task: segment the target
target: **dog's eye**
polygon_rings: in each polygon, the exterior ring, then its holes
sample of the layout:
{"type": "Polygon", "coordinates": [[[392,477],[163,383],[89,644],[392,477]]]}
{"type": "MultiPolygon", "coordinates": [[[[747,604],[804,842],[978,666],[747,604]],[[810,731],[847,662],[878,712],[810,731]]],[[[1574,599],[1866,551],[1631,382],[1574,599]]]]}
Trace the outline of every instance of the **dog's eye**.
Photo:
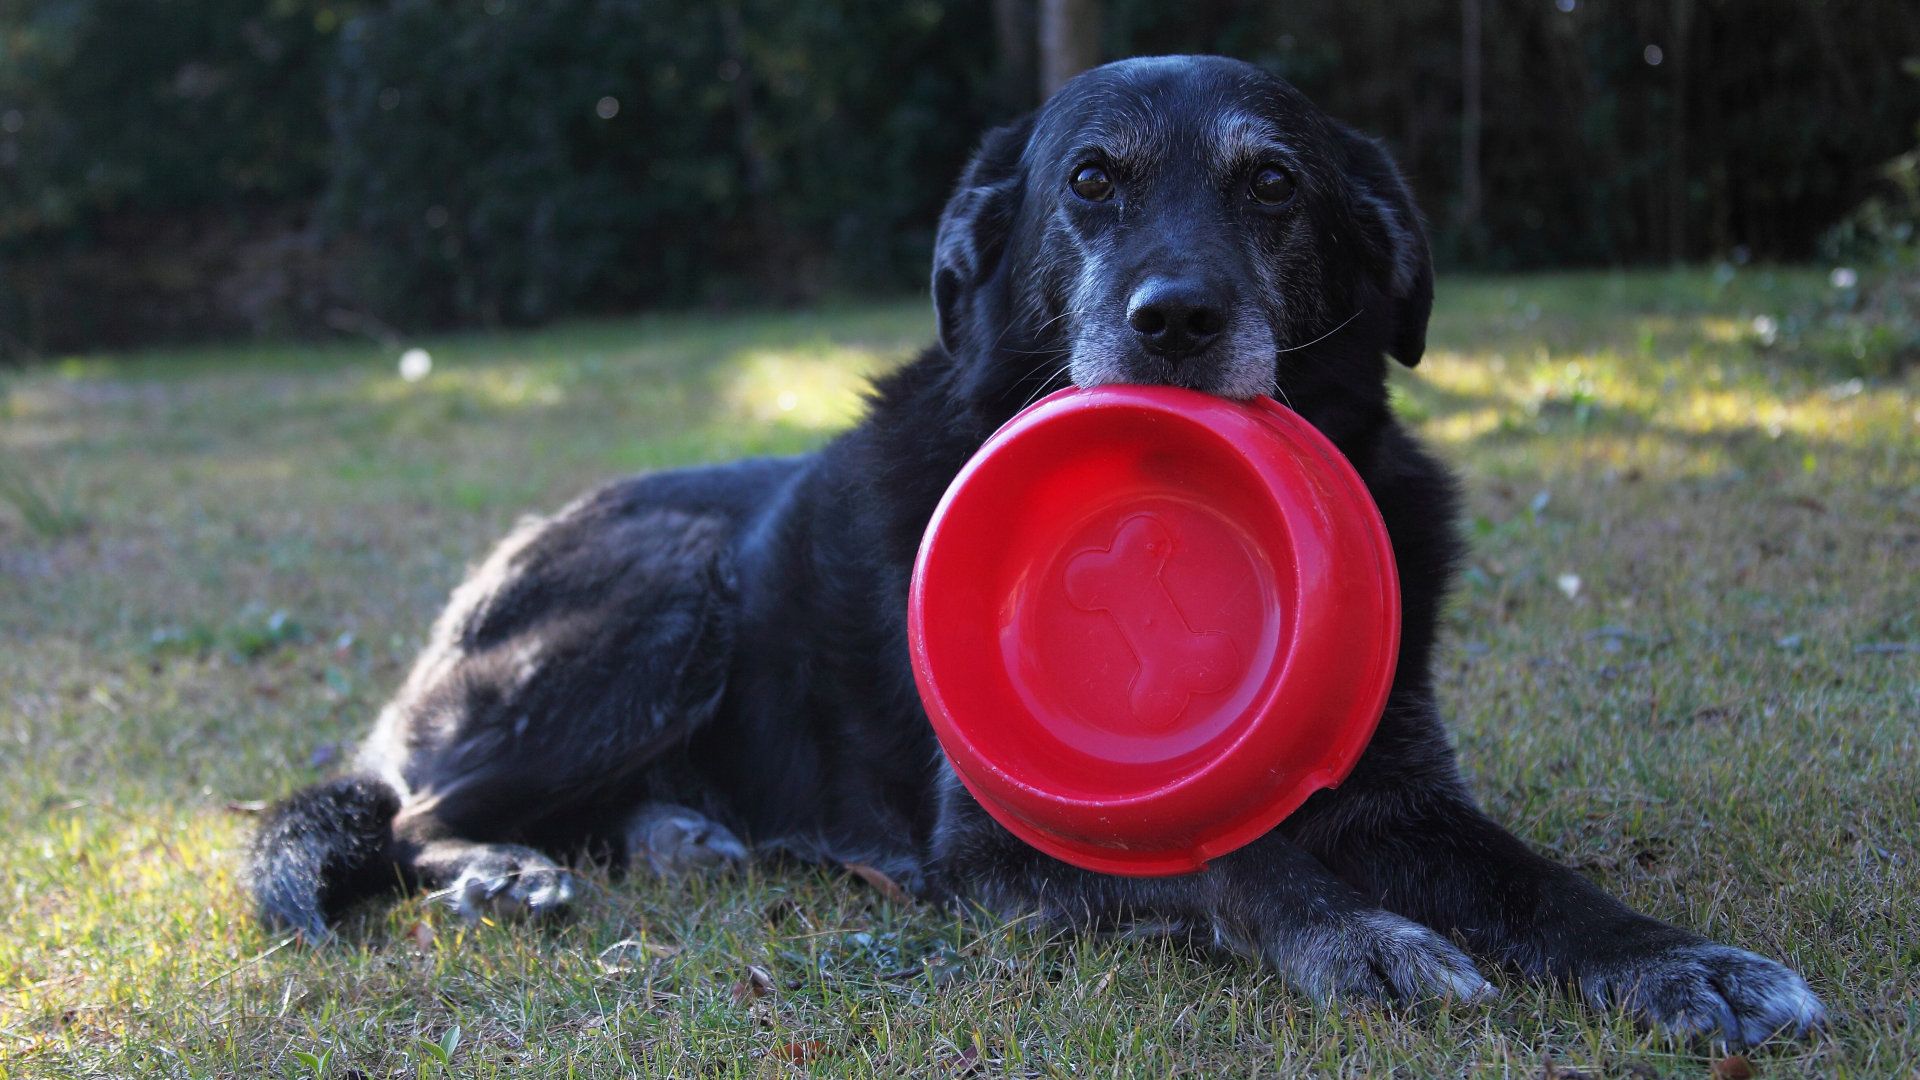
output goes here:
{"type": "Polygon", "coordinates": [[[1080,198],[1093,202],[1105,202],[1113,196],[1114,185],[1105,170],[1095,165],[1082,165],[1073,172],[1069,185],[1072,191],[1080,198]]]}
{"type": "Polygon", "coordinates": [[[1249,185],[1249,193],[1258,202],[1268,205],[1280,205],[1292,200],[1296,191],[1294,180],[1285,170],[1275,166],[1263,166],[1254,173],[1249,185]]]}

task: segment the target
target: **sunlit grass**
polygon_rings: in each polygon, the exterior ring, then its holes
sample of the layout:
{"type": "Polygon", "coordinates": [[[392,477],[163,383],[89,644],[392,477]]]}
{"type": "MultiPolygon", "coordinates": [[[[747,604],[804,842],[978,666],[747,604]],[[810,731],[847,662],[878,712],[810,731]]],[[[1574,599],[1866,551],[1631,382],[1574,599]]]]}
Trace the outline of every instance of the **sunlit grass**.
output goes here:
{"type": "Polygon", "coordinates": [[[755,350],[728,360],[725,366],[731,370],[726,392],[726,400],[740,420],[789,424],[817,431],[831,431],[845,426],[857,418],[861,408],[861,396],[871,376],[900,359],[863,348],[819,347],[811,349],[755,350]]]}
{"type": "MultiPolygon", "coordinates": [[[[435,1075],[429,1043],[460,1027],[455,1075],[1093,1074],[1535,1076],[1544,1057],[1594,1075],[1705,1075],[1704,1051],[1666,1044],[1513,979],[1495,1004],[1318,1011],[1254,969],[1161,943],[1053,939],[888,904],[850,878],[764,867],[742,879],[666,885],[596,879],[579,920],[542,929],[467,927],[415,899],[352,920],[330,950],[288,949],[250,924],[235,877],[252,805],[328,772],[394,686],[460,570],[518,517],[624,471],[815,447],[857,414],[863,379],[911,355],[932,333],[924,302],[791,314],[685,315],[423,340],[433,371],[409,383],[394,351],[365,345],[243,347],[73,358],[12,378],[0,403],[0,463],[60,482],[84,530],[47,535],[0,503],[0,1027],[0,1075],[306,1076],[294,1053],[334,1052],[331,1076],[435,1075]],[[735,994],[750,964],[774,976],[771,995],[735,994]]],[[[1904,1076],[1920,1056],[1920,914],[1920,484],[1920,376],[1872,379],[1757,340],[1752,323],[1819,298],[1824,274],[1759,270],[1443,280],[1428,358],[1395,378],[1395,407],[1464,475],[1471,554],[1449,611],[1440,685],[1467,764],[1492,809],[1529,839],[1658,915],[1796,962],[1834,1007],[1841,1026],[1817,1046],[1768,1050],[1762,1075],[1904,1076]]]]}

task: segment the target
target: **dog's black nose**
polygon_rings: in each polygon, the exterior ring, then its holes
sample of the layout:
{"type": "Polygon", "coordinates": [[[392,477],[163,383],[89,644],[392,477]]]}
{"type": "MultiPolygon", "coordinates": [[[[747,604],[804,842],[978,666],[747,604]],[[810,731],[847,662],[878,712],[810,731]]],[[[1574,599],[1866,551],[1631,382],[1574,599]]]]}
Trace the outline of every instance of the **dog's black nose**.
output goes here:
{"type": "Polygon", "coordinates": [[[1194,279],[1152,278],[1135,291],[1129,302],[1128,323],[1148,349],[1169,359],[1178,360],[1200,352],[1225,328],[1225,311],[1217,293],[1194,279]]]}

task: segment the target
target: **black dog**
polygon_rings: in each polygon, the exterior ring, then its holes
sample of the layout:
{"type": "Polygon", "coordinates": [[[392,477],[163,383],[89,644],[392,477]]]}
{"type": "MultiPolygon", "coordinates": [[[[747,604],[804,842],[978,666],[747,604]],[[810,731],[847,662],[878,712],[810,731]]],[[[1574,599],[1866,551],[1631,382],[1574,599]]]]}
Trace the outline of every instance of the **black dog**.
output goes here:
{"type": "Polygon", "coordinates": [[[444,892],[463,910],[552,910],[571,899],[572,880],[549,855],[589,850],[671,871],[744,859],[747,847],[877,866],[918,892],[1079,924],[1142,921],[1181,927],[1263,960],[1307,993],[1395,998],[1492,993],[1453,935],[1490,959],[1669,1029],[1745,1043],[1822,1024],[1822,1007],[1799,976],[1774,962],[1634,913],[1575,873],[1535,854],[1481,813],[1464,787],[1435,705],[1429,661],[1439,605],[1457,552],[1452,482],[1389,413],[1384,359],[1420,360],[1433,289],[1427,247],[1408,191],[1381,146],[1324,117],[1287,84],[1241,62],[1165,57],[1113,64],[1079,77],[1031,117],[987,135],[941,219],[933,279],[940,343],[879,384],[866,420],[816,454],[653,475],[615,483],[515,532],[455,594],[425,654],[363,748],[354,775],[296,794],[269,817],[251,856],[262,917],[319,937],[342,907],[401,878],[444,892]],[[921,533],[946,485],[986,437],[1028,400],[1068,384],[1167,383],[1236,398],[1277,393],[1335,441],[1366,481],[1388,524],[1404,589],[1404,638],[1392,700],[1366,755],[1341,788],[1318,794],[1275,831],[1192,876],[1124,879],[1077,870],[1026,847],[985,816],[942,760],[913,686],[904,629],[908,576],[921,533]]]}

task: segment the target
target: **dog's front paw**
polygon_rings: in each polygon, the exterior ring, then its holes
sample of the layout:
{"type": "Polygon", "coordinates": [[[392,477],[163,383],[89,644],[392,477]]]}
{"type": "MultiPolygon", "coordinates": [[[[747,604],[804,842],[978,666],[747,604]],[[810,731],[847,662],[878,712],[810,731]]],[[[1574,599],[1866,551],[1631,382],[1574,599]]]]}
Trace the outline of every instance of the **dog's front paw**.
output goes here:
{"type": "Polygon", "coordinates": [[[1262,951],[1290,984],[1322,1002],[1337,998],[1389,1001],[1409,1001],[1437,996],[1465,1002],[1490,998],[1498,994],[1467,955],[1441,935],[1427,927],[1382,910],[1364,910],[1351,913],[1331,923],[1291,933],[1262,951]]]}
{"type": "Polygon", "coordinates": [[[537,917],[556,913],[571,903],[576,888],[571,874],[542,855],[532,850],[502,845],[485,849],[463,867],[453,886],[440,895],[463,917],[472,922],[483,917],[537,917]]]}
{"type": "Polygon", "coordinates": [[[1578,983],[1582,993],[1595,1007],[1623,1009],[1646,1023],[1684,1037],[1707,1037],[1736,1048],[1753,1046],[1781,1032],[1802,1038],[1825,1025],[1825,1009],[1800,975],[1779,963],[1746,951],[1701,940],[1654,948],[1637,955],[1592,966],[1582,973],[1578,983]]]}

